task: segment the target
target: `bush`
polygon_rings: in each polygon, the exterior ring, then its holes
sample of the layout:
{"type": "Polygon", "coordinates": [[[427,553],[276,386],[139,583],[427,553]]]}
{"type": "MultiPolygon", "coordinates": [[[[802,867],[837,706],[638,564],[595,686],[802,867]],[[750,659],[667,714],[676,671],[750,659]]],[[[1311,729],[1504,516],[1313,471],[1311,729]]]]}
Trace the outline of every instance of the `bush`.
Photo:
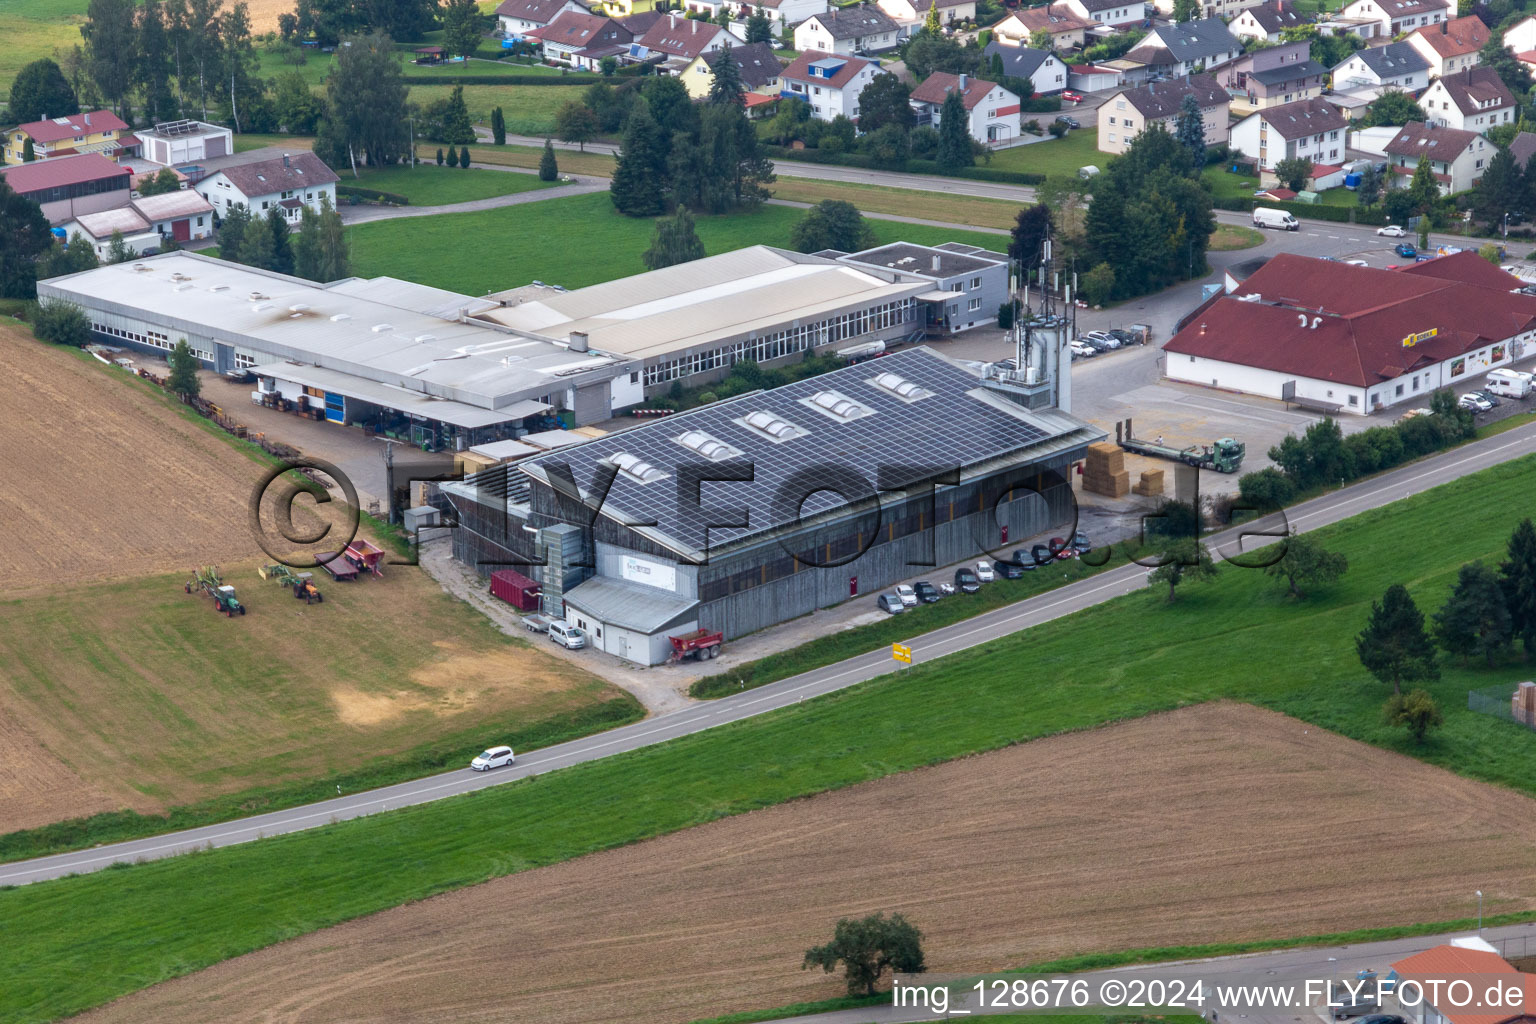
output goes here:
{"type": "Polygon", "coordinates": [[[38,303],[30,312],[28,318],[33,326],[34,333],[39,339],[50,343],[82,348],[90,341],[91,325],[81,308],[71,303],[60,300],[48,300],[38,303]]]}
{"type": "Polygon", "coordinates": [[[350,197],[401,206],[409,205],[409,198],[402,195],[360,186],[337,184],[336,189],[337,197],[350,197]]]}
{"type": "Polygon", "coordinates": [[[572,72],[557,74],[458,75],[433,75],[429,77],[414,77],[406,79],[409,84],[436,85],[517,85],[540,86],[565,86],[601,81],[603,75],[587,72],[572,72]]]}
{"type": "Polygon", "coordinates": [[[1060,96],[1031,96],[1021,100],[1019,109],[1023,112],[1039,113],[1044,112],[1059,112],[1062,108],[1060,96]]]}
{"type": "Polygon", "coordinates": [[[1296,487],[1289,477],[1273,467],[1267,467],[1259,471],[1245,474],[1239,480],[1239,495],[1244,505],[1263,513],[1270,512],[1289,504],[1295,499],[1296,487]]]}

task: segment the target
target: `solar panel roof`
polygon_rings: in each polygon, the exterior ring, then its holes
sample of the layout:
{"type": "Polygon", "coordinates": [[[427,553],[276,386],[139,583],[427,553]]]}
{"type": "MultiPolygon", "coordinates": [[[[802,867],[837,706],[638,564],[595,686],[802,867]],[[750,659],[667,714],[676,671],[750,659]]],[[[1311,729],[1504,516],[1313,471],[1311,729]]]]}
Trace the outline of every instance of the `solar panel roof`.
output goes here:
{"type": "Polygon", "coordinates": [[[979,377],[923,346],[771,390],[739,396],[516,464],[525,474],[547,480],[550,465],[565,462],[588,504],[596,500],[602,473],[640,461],[643,476],[617,471],[599,513],[633,526],[655,524],[644,533],[689,556],[746,540],[874,496],[876,489],[899,490],[952,470],[962,471],[1022,452],[1049,440],[1083,432],[1086,444],[1103,433],[1054,410],[1042,416],[982,391],[979,377]],[[693,466],[695,478],[751,473],[751,480],[708,480],[701,485],[696,503],[685,498],[687,474],[693,466]],[[814,397],[829,391],[869,411],[842,417],[814,397]],[[700,434],[739,452],[740,456],[717,460],[699,454],[700,434]],[[714,526],[733,517],[704,511],[711,508],[746,509],[746,525],[714,526]],[[876,382],[887,374],[908,384],[906,397],[876,382]]]}

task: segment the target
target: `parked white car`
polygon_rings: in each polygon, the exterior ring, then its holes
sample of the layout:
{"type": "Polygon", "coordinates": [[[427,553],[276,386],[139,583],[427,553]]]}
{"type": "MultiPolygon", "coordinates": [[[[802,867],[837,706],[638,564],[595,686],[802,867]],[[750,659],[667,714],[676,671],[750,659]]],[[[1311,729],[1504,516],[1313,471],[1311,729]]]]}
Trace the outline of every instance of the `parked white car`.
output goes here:
{"type": "Polygon", "coordinates": [[[975,568],[976,574],[979,580],[984,583],[991,582],[995,579],[995,574],[991,563],[984,561],[978,561],[975,568]]]}
{"type": "Polygon", "coordinates": [[[550,624],[548,634],[551,640],[571,650],[584,649],[587,645],[587,638],[583,630],[567,621],[559,620],[550,624]]]}
{"type": "Polygon", "coordinates": [[[1460,408],[1467,409],[1479,413],[1490,411],[1493,407],[1491,403],[1475,393],[1469,393],[1461,397],[1457,403],[1460,408]]]}
{"type": "Polygon", "coordinates": [[[914,589],[911,585],[902,584],[895,586],[895,591],[905,607],[914,607],[918,604],[918,599],[914,589]]]}
{"type": "Polygon", "coordinates": [[[1077,341],[1073,341],[1070,345],[1071,354],[1073,358],[1089,358],[1097,354],[1098,350],[1084,343],[1077,341]]]}
{"type": "Polygon", "coordinates": [[[485,771],[513,764],[515,760],[513,749],[509,746],[496,746],[488,749],[471,760],[469,767],[475,771],[485,771]]]}
{"type": "Polygon", "coordinates": [[[1391,237],[1404,237],[1407,233],[1403,227],[1396,225],[1387,225],[1377,229],[1376,233],[1378,236],[1391,237]]]}

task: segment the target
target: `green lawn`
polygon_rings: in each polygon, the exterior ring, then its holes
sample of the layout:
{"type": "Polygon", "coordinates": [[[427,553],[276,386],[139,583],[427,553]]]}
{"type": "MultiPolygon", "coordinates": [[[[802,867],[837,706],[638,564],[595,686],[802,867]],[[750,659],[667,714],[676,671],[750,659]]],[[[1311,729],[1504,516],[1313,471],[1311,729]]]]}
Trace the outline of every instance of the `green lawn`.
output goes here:
{"type": "MultiPolygon", "coordinates": [[[[546,135],[553,133],[556,113],[565,102],[580,99],[589,83],[557,86],[512,85],[472,85],[464,87],[464,97],[471,119],[478,123],[489,124],[492,107],[502,106],[509,134],[546,135]]],[[[452,91],[450,86],[413,83],[409,92],[410,101],[425,105],[439,98],[447,99],[452,91]]]]}
{"type": "Polygon", "coordinates": [[[1520,726],[1465,710],[1467,690],[1529,675],[1522,663],[1487,671],[1451,663],[1429,688],[1444,709],[1445,727],[1420,748],[1379,722],[1386,689],[1360,670],[1351,640],[1388,584],[1404,582],[1426,612],[1439,606],[1464,560],[1497,561],[1536,480],[1536,458],[1526,457],[1319,531],[1318,540],[1349,558],[1351,571],[1339,584],[1298,603],[1260,572],[1227,567],[1213,582],[1189,586],[1177,605],[1165,604],[1160,591],[1129,595],[1060,620],[818,699],[667,743],[446,801],[224,850],[0,892],[0,1018],[15,1021],[49,1020],[228,957],[337,922],[460,886],[776,803],[976,752],[1222,697],[1253,702],[1348,736],[1527,793],[1536,793],[1536,735],[1520,726]],[[1424,545],[1424,537],[1451,537],[1458,543],[1424,545]]]}
{"type": "MultiPolygon", "coordinates": [[[[1252,198],[1254,193],[1259,187],[1257,174],[1234,174],[1229,170],[1231,164],[1207,166],[1202,177],[1212,190],[1213,199],[1243,199],[1252,198]]],[[[1357,196],[1354,191],[1340,187],[1319,193],[1320,204],[1335,206],[1358,206],[1357,196]]]]}
{"type": "Polygon", "coordinates": [[[542,182],[535,174],[474,168],[448,168],[427,162],[416,167],[364,168],[355,180],[349,172],[344,173],[339,184],[377,189],[406,196],[414,206],[446,205],[546,188],[559,183],[542,182]]]}
{"type": "MultiPolygon", "coordinates": [[[[606,192],[479,212],[434,217],[433,231],[425,233],[410,218],[361,224],[348,229],[354,273],[363,276],[389,275],[474,295],[526,284],[535,279],[575,288],[645,271],[641,256],[648,247],[654,230],[652,220],[628,218],[616,213],[606,192]]],[[[697,231],[709,255],[758,244],[788,247],[791,228],[805,213],[795,208],[764,206],[751,213],[697,218],[697,231]]],[[[881,243],[902,240],[925,244],[954,240],[994,248],[1000,236],[873,220],[871,225],[881,243]]]]}
{"type": "MultiPolygon", "coordinates": [[[[1097,128],[1085,128],[1071,131],[1061,140],[1048,140],[998,151],[987,166],[1010,171],[1042,173],[1052,177],[1076,178],[1079,168],[1088,165],[1105,166],[1112,155],[1097,150],[1097,128]]],[[[1043,127],[1049,125],[1057,115],[1050,112],[1023,115],[1025,120],[1037,119],[1043,127]]]]}
{"type": "Polygon", "coordinates": [[[0,0],[0,39],[5,42],[0,48],[0,102],[8,97],[11,82],[22,67],[36,59],[51,56],[56,49],[65,49],[82,44],[80,29],[86,9],[86,0],[0,0]]]}

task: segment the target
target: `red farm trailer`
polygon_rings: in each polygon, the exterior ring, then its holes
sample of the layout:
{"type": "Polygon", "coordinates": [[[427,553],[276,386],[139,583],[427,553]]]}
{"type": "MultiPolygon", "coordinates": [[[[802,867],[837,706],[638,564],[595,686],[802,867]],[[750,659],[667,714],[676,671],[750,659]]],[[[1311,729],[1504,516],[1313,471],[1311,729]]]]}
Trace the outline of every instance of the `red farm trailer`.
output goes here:
{"type": "Polygon", "coordinates": [[[668,637],[673,651],[671,661],[692,660],[707,660],[715,657],[719,654],[723,640],[723,632],[704,629],[700,628],[684,635],[668,637]]]}
{"type": "Polygon", "coordinates": [[[358,568],[340,552],[328,552],[316,556],[318,564],[322,567],[338,582],[347,582],[356,580],[358,576],[358,568]]]}
{"type": "Polygon", "coordinates": [[[490,590],[493,595],[507,602],[522,611],[537,611],[540,605],[541,589],[539,584],[514,570],[504,569],[492,573],[490,581],[490,590]]]}
{"type": "Polygon", "coordinates": [[[343,554],[345,558],[360,571],[382,576],[380,568],[385,554],[383,549],[362,538],[357,538],[348,544],[343,554]]]}

